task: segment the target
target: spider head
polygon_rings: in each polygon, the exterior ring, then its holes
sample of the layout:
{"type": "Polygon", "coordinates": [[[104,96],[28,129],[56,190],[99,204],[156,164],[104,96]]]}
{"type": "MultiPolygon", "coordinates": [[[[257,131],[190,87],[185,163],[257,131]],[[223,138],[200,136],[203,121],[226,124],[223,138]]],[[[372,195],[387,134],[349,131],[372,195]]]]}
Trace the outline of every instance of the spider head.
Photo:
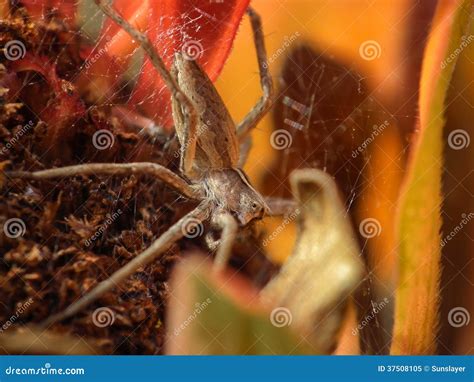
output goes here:
{"type": "Polygon", "coordinates": [[[263,198],[251,185],[244,173],[238,169],[225,169],[223,170],[215,170],[208,173],[205,182],[208,197],[214,200],[219,209],[222,209],[232,214],[236,219],[240,225],[244,226],[254,220],[262,219],[269,210],[263,198]]]}

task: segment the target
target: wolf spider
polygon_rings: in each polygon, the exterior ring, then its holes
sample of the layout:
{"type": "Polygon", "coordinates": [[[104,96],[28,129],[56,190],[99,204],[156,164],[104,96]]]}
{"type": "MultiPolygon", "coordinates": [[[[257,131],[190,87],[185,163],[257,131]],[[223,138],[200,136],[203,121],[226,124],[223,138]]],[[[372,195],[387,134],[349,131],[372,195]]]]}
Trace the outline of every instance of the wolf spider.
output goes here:
{"type": "Polygon", "coordinates": [[[152,262],[186,234],[186,224],[190,221],[200,223],[208,219],[213,227],[221,230],[221,238],[218,245],[209,240],[210,247],[218,247],[213,267],[218,271],[224,268],[230,256],[233,242],[239,228],[254,220],[270,215],[284,215],[294,208],[292,201],[272,198],[265,199],[253,188],[243,170],[239,168],[245,162],[249,145],[248,134],[269,110],[273,99],[273,86],[266,62],[266,54],[260,18],[250,7],[247,11],[251,21],[259,68],[260,81],[264,94],[239,125],[235,125],[224,103],[211,81],[196,61],[190,59],[181,53],[176,53],[172,67],[169,71],[147,36],[136,29],[118,13],[104,0],[95,0],[100,9],[126,31],[144,50],[171,93],[173,121],[180,146],[180,176],[160,165],[153,163],[128,163],[123,164],[95,163],[63,167],[33,172],[18,171],[7,173],[10,177],[38,180],[85,175],[120,175],[145,174],[155,177],[176,190],[189,199],[199,202],[198,206],[180,219],[158,238],[144,251],[63,311],[51,316],[44,322],[44,326],[63,320],[75,314],[130,276],[140,268],[152,262]]]}

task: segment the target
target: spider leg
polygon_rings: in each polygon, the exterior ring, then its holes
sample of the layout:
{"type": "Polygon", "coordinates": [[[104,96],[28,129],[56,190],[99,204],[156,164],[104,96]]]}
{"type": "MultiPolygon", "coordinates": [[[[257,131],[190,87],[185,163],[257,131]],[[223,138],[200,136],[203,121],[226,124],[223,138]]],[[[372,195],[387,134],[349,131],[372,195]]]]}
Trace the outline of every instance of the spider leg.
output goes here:
{"type": "Polygon", "coordinates": [[[181,159],[182,167],[186,172],[190,170],[195,156],[196,146],[196,139],[198,119],[198,115],[194,104],[181,90],[176,80],[167,68],[162,58],[156,50],[147,35],[139,31],[126,20],[117,12],[113,8],[110,4],[110,0],[94,0],[101,10],[129,34],[134,40],[138,42],[143,49],[147,54],[152,64],[161,76],[172,95],[179,103],[183,108],[184,113],[186,120],[187,130],[181,150],[181,159]]]}
{"type": "Polygon", "coordinates": [[[51,316],[40,325],[46,327],[63,320],[74,315],[108,291],[119,285],[123,281],[129,277],[140,268],[152,262],[172,246],[171,245],[183,237],[186,233],[187,226],[190,220],[195,224],[207,219],[210,214],[210,208],[208,202],[203,202],[189,213],[184,216],[168,229],[145,250],[124,266],[111,275],[109,278],[101,282],[89,292],[71,305],[63,311],[51,316]]]}
{"type": "Polygon", "coordinates": [[[220,213],[213,218],[213,221],[217,226],[221,228],[221,237],[219,241],[219,244],[214,262],[213,269],[214,271],[219,272],[223,270],[226,266],[230,258],[233,244],[237,233],[238,227],[236,220],[228,213],[220,213]]]}
{"type": "Polygon", "coordinates": [[[265,47],[261,21],[260,17],[250,6],[247,11],[250,18],[257,54],[257,58],[259,67],[260,81],[263,92],[263,95],[251,110],[239,124],[236,129],[239,137],[240,138],[244,137],[263,117],[269,110],[273,101],[273,84],[271,76],[268,70],[268,66],[267,55],[265,47]]]}
{"type": "Polygon", "coordinates": [[[32,172],[22,171],[5,172],[11,178],[17,178],[39,180],[67,177],[79,175],[120,175],[143,174],[149,175],[159,179],[175,189],[185,196],[191,199],[200,199],[201,195],[198,190],[194,188],[183,179],[165,167],[154,163],[142,162],[134,163],[94,163],[62,167],[32,172]]]}
{"type": "Polygon", "coordinates": [[[252,147],[252,139],[251,135],[247,135],[240,140],[240,148],[239,159],[238,164],[239,168],[243,168],[247,160],[249,154],[252,147]]]}
{"type": "Polygon", "coordinates": [[[298,214],[299,212],[298,207],[297,209],[297,204],[294,200],[281,198],[265,197],[265,202],[268,206],[268,210],[266,216],[285,216],[293,214],[298,214]]]}

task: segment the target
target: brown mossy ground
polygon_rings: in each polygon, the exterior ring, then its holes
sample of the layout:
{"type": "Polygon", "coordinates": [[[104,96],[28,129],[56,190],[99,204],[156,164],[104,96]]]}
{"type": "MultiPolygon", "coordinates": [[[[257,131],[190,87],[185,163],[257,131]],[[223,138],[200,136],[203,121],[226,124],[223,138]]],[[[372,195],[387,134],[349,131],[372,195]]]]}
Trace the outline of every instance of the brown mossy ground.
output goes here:
{"type": "MultiPolygon", "coordinates": [[[[29,181],[9,178],[2,170],[35,170],[91,162],[125,163],[135,161],[152,161],[176,170],[177,162],[172,154],[176,148],[171,138],[157,139],[144,136],[115,116],[111,105],[101,106],[88,103],[74,84],[74,76],[83,64],[79,53],[80,41],[76,33],[55,19],[33,23],[19,11],[11,18],[0,22],[0,49],[11,40],[21,41],[27,50],[23,60],[11,61],[1,54],[0,63],[0,160],[2,169],[0,200],[0,227],[4,228],[8,219],[17,218],[24,222],[25,230],[17,239],[6,234],[4,229],[0,232],[0,323],[10,322],[12,326],[4,330],[41,322],[53,313],[59,312],[144,250],[163,232],[194,205],[158,181],[146,176],[109,177],[83,176],[47,181],[29,181]],[[113,138],[113,145],[103,151],[93,146],[93,134],[99,130],[107,130],[113,138]]],[[[168,292],[167,284],[173,264],[190,250],[208,252],[202,237],[194,240],[182,239],[158,260],[138,272],[76,316],[49,329],[54,332],[81,336],[103,353],[134,354],[162,354],[165,337],[165,311],[168,292]],[[102,327],[93,324],[92,313],[99,307],[107,307],[113,310],[115,317],[113,325],[102,327]]],[[[264,283],[271,267],[264,257],[251,230],[243,232],[234,249],[233,265],[257,283],[264,283]]]]}

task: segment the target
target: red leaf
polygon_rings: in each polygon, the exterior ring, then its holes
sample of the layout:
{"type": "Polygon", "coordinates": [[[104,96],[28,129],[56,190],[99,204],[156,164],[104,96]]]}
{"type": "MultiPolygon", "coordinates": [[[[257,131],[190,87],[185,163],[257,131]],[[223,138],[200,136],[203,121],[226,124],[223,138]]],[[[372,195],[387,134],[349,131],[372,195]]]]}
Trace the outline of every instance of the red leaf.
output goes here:
{"type": "MultiPolygon", "coordinates": [[[[76,120],[85,114],[85,108],[79,96],[71,83],[58,77],[55,64],[49,62],[47,58],[34,56],[27,53],[23,59],[11,63],[10,66],[15,72],[31,71],[39,73],[44,78],[51,89],[54,98],[44,100],[45,108],[37,111],[40,117],[48,126],[45,142],[48,146],[55,145],[72,134],[74,131],[71,126],[76,120]]],[[[39,97],[49,96],[45,94],[38,94],[39,97]]]]}
{"type": "MultiPolygon", "coordinates": [[[[196,57],[211,79],[215,80],[220,72],[229,53],[238,27],[250,0],[228,0],[221,2],[205,2],[201,0],[152,0],[141,2],[139,8],[133,3],[122,0],[116,0],[113,5],[124,17],[142,30],[145,23],[147,24],[147,33],[165,62],[169,67],[175,52],[189,48],[188,54],[196,57]],[[148,16],[148,20],[144,21],[144,15],[148,16]]],[[[131,105],[139,105],[146,115],[163,125],[168,125],[170,121],[170,115],[169,94],[157,72],[148,59],[145,59],[141,74],[131,99],[131,105]]],[[[103,36],[108,43],[107,51],[109,56],[126,60],[136,46],[132,41],[117,25],[113,25],[108,20],[104,26],[103,36]]]]}
{"type": "Polygon", "coordinates": [[[66,21],[71,24],[75,23],[76,10],[77,0],[22,0],[21,2],[25,7],[30,15],[34,17],[41,18],[53,13],[57,14],[66,21]]]}

